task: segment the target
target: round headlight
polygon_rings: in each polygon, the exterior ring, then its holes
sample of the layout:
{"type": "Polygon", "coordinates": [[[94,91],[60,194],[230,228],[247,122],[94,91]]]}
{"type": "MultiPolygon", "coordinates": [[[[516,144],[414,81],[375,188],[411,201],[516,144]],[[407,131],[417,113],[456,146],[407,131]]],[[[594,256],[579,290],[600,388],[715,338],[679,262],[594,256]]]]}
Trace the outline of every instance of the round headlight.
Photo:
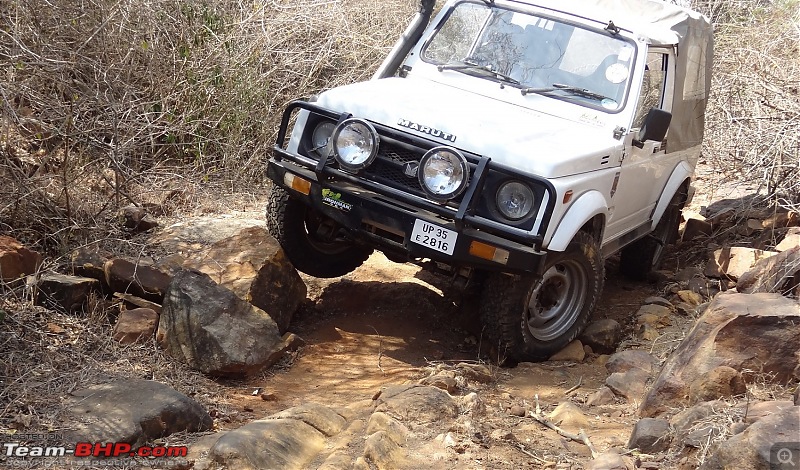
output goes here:
{"type": "Polygon", "coordinates": [[[333,148],[332,135],[335,128],[335,123],[328,121],[323,121],[316,126],[312,134],[312,151],[321,158],[326,158],[330,156],[333,148]]]}
{"type": "Polygon", "coordinates": [[[469,176],[469,170],[466,158],[457,150],[447,147],[435,147],[427,152],[421,159],[418,174],[419,181],[423,189],[430,198],[439,201],[445,201],[456,197],[467,187],[469,176]]]}
{"type": "Polygon", "coordinates": [[[534,201],[534,194],[528,185],[517,181],[510,181],[501,185],[496,194],[496,204],[498,209],[503,216],[511,220],[519,220],[529,215],[533,209],[534,201]]]}
{"type": "Polygon", "coordinates": [[[344,170],[353,171],[358,171],[371,164],[377,154],[379,142],[379,137],[373,126],[365,120],[350,118],[339,124],[335,129],[332,136],[332,141],[335,158],[344,170]]]}

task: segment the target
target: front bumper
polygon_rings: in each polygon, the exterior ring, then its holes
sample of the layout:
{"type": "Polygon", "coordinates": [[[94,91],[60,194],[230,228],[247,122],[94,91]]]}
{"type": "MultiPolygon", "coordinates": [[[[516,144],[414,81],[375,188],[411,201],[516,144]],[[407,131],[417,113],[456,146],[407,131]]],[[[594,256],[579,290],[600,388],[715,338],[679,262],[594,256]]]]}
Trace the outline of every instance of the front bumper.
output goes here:
{"type": "Polygon", "coordinates": [[[268,165],[268,175],[278,185],[285,188],[294,197],[324,214],[346,228],[354,239],[393,255],[405,259],[426,258],[453,266],[464,266],[518,273],[541,274],[546,253],[526,245],[457,223],[432,211],[406,203],[344,180],[330,180],[320,183],[316,172],[284,159],[272,158],[268,165]],[[411,235],[417,219],[458,232],[458,238],[451,256],[411,241],[411,235]],[[501,261],[491,261],[469,253],[473,241],[495,247],[508,253],[501,261]],[[287,172],[311,182],[311,188],[307,195],[287,187],[284,180],[287,172]],[[332,205],[329,197],[323,200],[323,190],[329,190],[336,194],[338,203],[332,205]]]}

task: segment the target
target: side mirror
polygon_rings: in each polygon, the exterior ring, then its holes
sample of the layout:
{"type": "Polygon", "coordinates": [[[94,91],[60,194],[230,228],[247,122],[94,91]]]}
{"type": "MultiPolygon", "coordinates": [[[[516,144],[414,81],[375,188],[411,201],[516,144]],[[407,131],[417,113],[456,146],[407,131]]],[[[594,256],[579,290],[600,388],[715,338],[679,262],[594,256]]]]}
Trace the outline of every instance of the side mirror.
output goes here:
{"type": "Polygon", "coordinates": [[[651,108],[648,112],[643,124],[635,141],[640,144],[649,141],[663,141],[665,137],[671,122],[672,113],[656,108],[651,108]]]}

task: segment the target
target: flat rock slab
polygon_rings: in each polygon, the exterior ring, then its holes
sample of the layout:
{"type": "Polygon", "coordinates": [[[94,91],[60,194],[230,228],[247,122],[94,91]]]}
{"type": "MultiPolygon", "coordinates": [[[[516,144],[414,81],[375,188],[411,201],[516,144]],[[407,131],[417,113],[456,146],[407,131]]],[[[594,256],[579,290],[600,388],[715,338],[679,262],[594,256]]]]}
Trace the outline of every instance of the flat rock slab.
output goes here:
{"type": "Polygon", "coordinates": [[[735,468],[750,469],[791,468],[797,464],[796,459],[791,466],[773,466],[779,462],[777,454],[779,448],[789,448],[795,459],[800,455],[800,444],[797,439],[800,434],[800,407],[792,406],[779,413],[764,417],[751,425],[744,431],[723,442],[704,464],[699,468],[703,470],[723,470],[735,468]],[[775,443],[786,443],[776,447],[775,443]]]}
{"type": "Polygon", "coordinates": [[[104,384],[96,385],[74,392],[68,401],[67,407],[77,425],[77,437],[80,442],[125,442],[137,447],[148,441],[182,431],[197,432],[210,429],[213,424],[212,418],[199,403],[166,385],[154,381],[142,380],[124,380],[104,384]]]}
{"type": "MultiPolygon", "coordinates": [[[[644,417],[654,417],[672,408],[687,406],[691,383],[716,367],[727,366],[744,374],[746,370],[768,372],[777,383],[786,383],[797,378],[798,370],[798,353],[800,342],[800,303],[777,294],[756,294],[722,293],[714,299],[686,337],[668,359],[640,407],[640,415],[644,417]]],[[[745,381],[754,379],[745,373],[745,381]]]]}
{"type": "Polygon", "coordinates": [[[36,304],[52,309],[68,312],[73,312],[82,310],[88,299],[89,295],[92,291],[99,291],[101,286],[99,281],[93,278],[72,276],[60,274],[44,274],[39,279],[34,281],[36,285],[36,304]]]}
{"type": "Polygon", "coordinates": [[[162,302],[165,293],[172,279],[170,275],[162,271],[157,267],[134,259],[117,258],[106,261],[104,265],[105,281],[112,291],[132,294],[150,301],[158,303],[162,302]]]}
{"type": "Polygon", "coordinates": [[[416,385],[394,385],[386,388],[379,397],[376,411],[385,412],[406,422],[422,424],[458,417],[458,407],[454,399],[446,392],[436,387],[416,385]]]}
{"type": "Polygon", "coordinates": [[[251,422],[241,427],[223,434],[210,449],[208,456],[210,460],[227,468],[241,470],[278,469],[304,469],[325,446],[325,438],[323,434],[302,420],[284,418],[282,419],[264,419],[251,422]]]}

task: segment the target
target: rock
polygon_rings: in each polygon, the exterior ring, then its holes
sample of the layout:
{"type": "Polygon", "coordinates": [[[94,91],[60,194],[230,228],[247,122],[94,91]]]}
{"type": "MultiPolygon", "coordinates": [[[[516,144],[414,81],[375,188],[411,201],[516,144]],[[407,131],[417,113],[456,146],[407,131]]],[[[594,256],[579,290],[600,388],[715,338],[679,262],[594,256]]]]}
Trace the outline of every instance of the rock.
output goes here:
{"type": "Polygon", "coordinates": [[[67,404],[67,408],[74,418],[71,421],[76,428],[77,442],[125,442],[137,447],[149,441],[183,431],[196,432],[209,430],[213,424],[212,419],[199,403],[164,384],[147,380],[123,380],[104,384],[91,386],[73,393],[67,404]]]}
{"type": "Polygon", "coordinates": [[[775,247],[775,251],[780,252],[786,251],[793,248],[800,246],[800,228],[791,227],[779,244],[775,247]]]}
{"type": "Polygon", "coordinates": [[[435,387],[416,385],[393,385],[385,388],[377,400],[375,411],[385,412],[406,422],[422,424],[440,421],[458,416],[458,407],[454,400],[447,392],[435,387]]]}
{"type": "Polygon", "coordinates": [[[700,447],[707,444],[709,434],[717,435],[721,431],[712,424],[708,424],[707,418],[716,415],[735,415],[739,412],[733,409],[730,404],[722,400],[703,402],[682,411],[671,418],[670,423],[674,432],[674,437],[673,442],[683,446],[700,447]]]}
{"type": "Polygon", "coordinates": [[[670,425],[666,419],[644,418],[638,421],[634,427],[627,445],[628,449],[639,449],[640,452],[650,454],[667,450],[671,442],[670,425]]]}
{"type": "Polygon", "coordinates": [[[709,237],[712,233],[713,229],[712,225],[704,220],[702,220],[695,218],[689,218],[685,224],[681,240],[685,241],[689,241],[704,235],[709,237]]]}
{"type": "Polygon", "coordinates": [[[700,296],[710,298],[720,292],[718,280],[711,281],[705,278],[694,278],[688,282],[688,289],[693,292],[700,295],[700,296]]]}
{"type": "Polygon", "coordinates": [[[281,468],[305,468],[325,446],[324,434],[302,421],[293,419],[264,419],[251,422],[239,428],[227,432],[221,436],[209,451],[209,459],[225,468],[241,470],[276,469],[281,468]]]}
{"type": "Polygon", "coordinates": [[[440,375],[434,375],[425,378],[419,381],[420,384],[425,385],[433,386],[439,388],[448,392],[449,393],[454,393],[458,388],[457,381],[453,378],[448,376],[440,375]]]}
{"type": "Polygon", "coordinates": [[[138,207],[132,204],[122,208],[120,211],[120,217],[122,220],[122,225],[126,228],[134,232],[144,232],[152,229],[158,226],[158,222],[147,211],[144,207],[138,207]]]}
{"type": "Polygon", "coordinates": [[[797,387],[796,385],[795,394],[794,392],[793,400],[794,404],[800,406],[800,385],[798,385],[797,387]]]}
{"type": "Polygon", "coordinates": [[[107,261],[113,257],[110,253],[95,246],[93,247],[84,247],[76,250],[71,253],[71,268],[74,275],[93,278],[105,284],[105,275],[104,266],[107,261]]]}
{"type": "Polygon", "coordinates": [[[118,298],[124,301],[126,306],[131,306],[135,308],[146,308],[152,310],[160,315],[162,308],[160,304],[143,299],[134,295],[117,292],[113,294],[113,297],[118,298]]]}
{"type": "Polygon", "coordinates": [[[527,413],[525,408],[522,406],[518,405],[514,405],[510,408],[509,412],[512,416],[523,417],[525,417],[527,413]]]}
{"type": "Polygon", "coordinates": [[[407,459],[405,453],[399,445],[391,439],[385,431],[378,431],[367,438],[364,447],[364,458],[373,464],[380,470],[387,469],[405,468],[407,459]]]}
{"type": "Polygon", "coordinates": [[[774,213],[761,222],[762,227],[766,229],[783,228],[797,225],[799,217],[797,212],[788,212],[783,211],[774,213]]]}
{"type": "Polygon", "coordinates": [[[611,356],[605,365],[607,370],[611,373],[619,372],[623,373],[633,369],[638,369],[643,371],[648,374],[652,373],[654,366],[657,362],[653,356],[644,350],[635,350],[631,349],[622,351],[611,356]]]}
{"type": "Polygon", "coordinates": [[[113,338],[123,344],[132,344],[138,342],[146,342],[152,337],[158,324],[159,314],[148,308],[138,308],[130,310],[123,310],[118,317],[112,333],[113,338]]]}
{"type": "Polygon", "coordinates": [[[339,433],[345,428],[346,422],[344,418],[331,409],[325,406],[313,403],[306,403],[283,411],[273,415],[271,417],[277,419],[292,419],[302,421],[312,427],[326,436],[330,437],[339,433]]]}
{"type": "Polygon", "coordinates": [[[589,406],[600,406],[607,405],[615,403],[615,395],[611,389],[606,386],[601,386],[593,395],[589,397],[586,403],[589,406]]]}
{"type": "Polygon", "coordinates": [[[643,324],[637,329],[637,333],[640,338],[645,341],[654,341],[658,339],[660,335],[656,327],[650,324],[643,324]]]}
{"type": "Polygon", "coordinates": [[[675,304],[676,311],[680,314],[686,316],[694,316],[697,312],[697,306],[684,302],[680,301],[675,304]]]}
{"type": "Polygon", "coordinates": [[[695,404],[695,403],[742,395],[747,391],[745,383],[741,373],[731,367],[725,366],[718,366],[704,373],[692,381],[689,388],[689,397],[690,403],[695,404]]]}
{"type": "Polygon", "coordinates": [[[757,261],[775,255],[777,252],[770,252],[741,247],[728,247],[716,250],[710,257],[705,270],[705,275],[709,277],[727,277],[736,281],[743,274],[752,268],[757,261]]]}
{"type": "Polygon", "coordinates": [[[276,323],[281,334],[287,330],[292,317],[300,304],[306,297],[306,286],[286,256],[278,243],[264,227],[250,227],[241,230],[233,236],[215,242],[203,256],[197,260],[191,259],[184,264],[185,268],[198,270],[207,274],[218,284],[231,290],[240,298],[249,302],[268,313],[276,323]]]}
{"type": "MultiPolygon", "coordinates": [[[[672,309],[673,307],[672,303],[668,300],[662,297],[655,296],[651,296],[646,298],[643,302],[643,304],[648,305],[657,305],[668,308],[672,309]]],[[[696,270],[698,268],[687,268],[679,273],[680,274],[688,269],[696,270]]]]}
{"type": "Polygon", "coordinates": [[[42,260],[40,254],[25,247],[18,241],[11,237],[4,235],[0,235],[0,281],[12,281],[28,275],[34,274],[39,268],[42,260]]]}
{"type": "Polygon", "coordinates": [[[663,327],[671,324],[670,317],[672,311],[670,308],[659,305],[651,304],[647,304],[640,307],[636,314],[638,324],[643,325],[647,324],[656,327],[663,327]]]}
{"type": "Polygon", "coordinates": [[[790,468],[773,466],[778,460],[777,452],[782,448],[788,448],[795,460],[792,466],[797,465],[797,458],[800,453],[800,444],[797,439],[800,434],[800,407],[793,406],[780,413],[762,418],[741,433],[736,435],[719,445],[699,469],[704,470],[722,470],[734,468],[749,469],[790,468]],[[785,447],[776,445],[776,443],[785,443],[785,447]]]}
{"type": "Polygon", "coordinates": [[[731,222],[736,217],[737,213],[736,209],[732,207],[725,207],[714,214],[708,216],[708,222],[716,227],[731,222]]]}
{"type": "Polygon", "coordinates": [[[457,364],[456,369],[466,378],[482,383],[489,383],[494,381],[494,376],[489,366],[481,364],[463,363],[457,364]]]}
{"type": "Polygon", "coordinates": [[[549,361],[571,361],[582,362],[586,355],[580,340],[574,340],[561,350],[549,358],[549,361]]]}
{"type": "Polygon", "coordinates": [[[36,284],[36,293],[35,300],[36,304],[51,309],[67,312],[81,311],[87,303],[89,295],[92,291],[100,291],[100,282],[92,278],[71,276],[60,274],[44,274],[37,280],[31,276],[28,282],[36,284]]]}
{"type": "Polygon", "coordinates": [[[792,401],[767,401],[753,404],[747,407],[746,411],[746,415],[744,420],[746,424],[750,425],[765,417],[781,413],[785,410],[795,405],[792,401]]]}
{"type": "Polygon", "coordinates": [[[622,456],[612,451],[608,451],[599,455],[587,463],[584,470],[634,470],[634,465],[630,458],[622,456]]]}
{"type": "Polygon", "coordinates": [[[513,439],[513,433],[512,433],[506,429],[494,429],[490,434],[490,438],[494,440],[500,440],[509,441],[513,439]]]}
{"type": "Polygon", "coordinates": [[[380,431],[385,433],[393,442],[400,446],[405,446],[409,432],[408,428],[398,421],[385,413],[379,412],[374,412],[370,417],[367,426],[367,434],[370,435],[380,431]]]}
{"type": "MultiPolygon", "coordinates": [[[[691,383],[698,377],[719,366],[728,366],[738,371],[750,370],[768,373],[776,383],[784,383],[795,379],[797,363],[797,346],[800,342],[800,305],[778,294],[754,294],[722,293],[713,300],[690,332],[667,360],[640,408],[640,414],[644,417],[656,416],[669,409],[687,405],[691,383]]],[[[746,381],[751,379],[745,374],[746,381]]]]}
{"type": "Polygon", "coordinates": [[[131,259],[121,258],[116,258],[107,261],[104,266],[105,280],[107,285],[115,292],[129,293],[156,303],[162,303],[166,291],[171,281],[172,277],[151,265],[131,259]]]}
{"type": "Polygon", "coordinates": [[[559,404],[548,416],[553,423],[570,432],[578,433],[582,429],[590,429],[590,422],[579,407],[569,401],[564,401],[559,404]]]}
{"type": "Polygon", "coordinates": [[[646,389],[646,381],[649,376],[648,373],[640,369],[632,369],[626,372],[617,372],[613,373],[606,379],[605,384],[617,395],[623,397],[629,402],[638,402],[642,397],[646,389]]]}
{"type": "Polygon", "coordinates": [[[206,274],[190,271],[181,271],[174,278],[166,294],[157,332],[157,339],[168,354],[209,375],[240,377],[256,373],[278,361],[288,346],[279,334],[277,325],[264,311],[240,299],[231,291],[214,283],[206,274]]]}
{"type": "Polygon", "coordinates": [[[703,299],[701,295],[697,293],[690,290],[681,290],[676,293],[676,295],[681,302],[686,303],[695,307],[703,303],[703,299]]]}
{"type": "Polygon", "coordinates": [[[586,328],[579,338],[582,343],[591,347],[593,351],[603,354],[608,354],[614,352],[622,337],[622,331],[621,326],[616,320],[610,319],[602,319],[591,322],[586,328]]]}
{"type": "Polygon", "coordinates": [[[791,292],[800,284],[800,247],[796,247],[759,261],[748,271],[740,276],[737,283],[737,292],[751,294],[755,293],[770,292],[782,293],[791,292]]]}

